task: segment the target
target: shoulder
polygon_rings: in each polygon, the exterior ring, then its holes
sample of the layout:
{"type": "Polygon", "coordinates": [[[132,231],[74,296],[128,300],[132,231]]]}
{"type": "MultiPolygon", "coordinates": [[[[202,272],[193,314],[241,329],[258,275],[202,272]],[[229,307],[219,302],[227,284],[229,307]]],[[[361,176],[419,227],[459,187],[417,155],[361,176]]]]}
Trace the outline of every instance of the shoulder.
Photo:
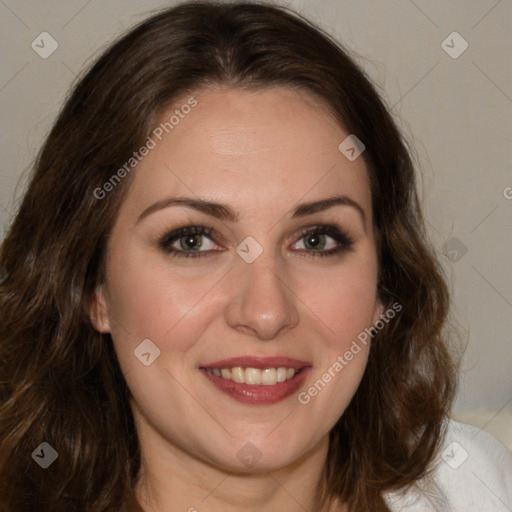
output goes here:
{"type": "Polygon", "coordinates": [[[491,435],[476,427],[450,420],[447,427],[447,432],[443,446],[433,465],[432,479],[418,482],[414,487],[401,492],[389,493],[384,497],[393,512],[426,512],[435,511],[464,512],[476,510],[480,512],[510,512],[512,508],[512,455],[507,448],[491,435]]]}

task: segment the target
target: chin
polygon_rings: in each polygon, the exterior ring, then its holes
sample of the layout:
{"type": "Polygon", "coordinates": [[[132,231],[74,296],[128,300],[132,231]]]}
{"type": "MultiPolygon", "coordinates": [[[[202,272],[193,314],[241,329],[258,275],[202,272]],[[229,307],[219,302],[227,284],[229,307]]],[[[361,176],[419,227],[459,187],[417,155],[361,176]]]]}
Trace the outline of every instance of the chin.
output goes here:
{"type": "Polygon", "coordinates": [[[268,432],[260,437],[253,436],[248,441],[232,440],[224,453],[211,454],[209,463],[228,472],[243,474],[253,474],[275,472],[295,464],[302,458],[319,448],[319,443],[312,443],[308,445],[284,436],[269,442],[268,432]]]}

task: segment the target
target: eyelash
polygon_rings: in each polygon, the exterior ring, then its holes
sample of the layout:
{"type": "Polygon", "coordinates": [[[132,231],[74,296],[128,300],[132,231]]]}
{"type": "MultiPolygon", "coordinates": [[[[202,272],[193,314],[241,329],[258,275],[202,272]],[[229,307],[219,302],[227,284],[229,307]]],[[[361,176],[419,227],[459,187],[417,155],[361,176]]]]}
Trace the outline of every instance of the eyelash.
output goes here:
{"type": "MultiPolygon", "coordinates": [[[[158,245],[161,250],[173,257],[186,258],[196,258],[208,256],[213,251],[185,251],[176,249],[170,246],[181,238],[191,235],[195,235],[206,236],[215,243],[214,229],[206,226],[186,226],[165,234],[158,240],[158,245]]],[[[306,257],[318,257],[333,256],[339,253],[352,250],[355,241],[346,233],[342,231],[337,227],[333,225],[316,225],[309,227],[302,231],[297,240],[298,241],[312,234],[319,235],[326,235],[334,239],[339,245],[333,249],[325,250],[301,250],[311,254],[306,257]]]]}

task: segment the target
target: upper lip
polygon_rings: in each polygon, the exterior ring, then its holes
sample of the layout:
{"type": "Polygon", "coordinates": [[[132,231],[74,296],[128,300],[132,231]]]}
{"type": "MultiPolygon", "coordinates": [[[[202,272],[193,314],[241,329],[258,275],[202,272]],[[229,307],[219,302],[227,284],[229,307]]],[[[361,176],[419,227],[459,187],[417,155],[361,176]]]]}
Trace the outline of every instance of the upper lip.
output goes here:
{"type": "Polygon", "coordinates": [[[299,369],[306,367],[311,366],[311,363],[293,358],[276,356],[272,357],[244,356],[220,360],[200,366],[202,368],[218,368],[216,369],[239,367],[247,367],[259,369],[283,367],[299,369]]]}

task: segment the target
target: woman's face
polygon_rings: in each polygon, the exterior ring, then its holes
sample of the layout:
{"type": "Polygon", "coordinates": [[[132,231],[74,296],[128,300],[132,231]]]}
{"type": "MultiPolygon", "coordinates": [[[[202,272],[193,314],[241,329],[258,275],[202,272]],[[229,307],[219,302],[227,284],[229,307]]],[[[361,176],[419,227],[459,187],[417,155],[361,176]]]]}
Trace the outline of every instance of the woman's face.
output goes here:
{"type": "MultiPolygon", "coordinates": [[[[132,395],[132,406],[143,450],[162,454],[186,455],[229,471],[270,471],[282,468],[324,445],[328,434],[353,397],[365,369],[369,346],[359,343],[359,352],[352,342],[377,320],[383,311],[376,295],[378,265],[372,227],[371,197],[364,158],[347,159],[337,146],[349,136],[311,96],[286,88],[269,88],[253,92],[217,87],[194,94],[197,106],[181,110],[180,120],[159,139],[138,166],[112,232],[107,258],[106,281],[98,290],[91,317],[97,330],[111,333],[118,358],[132,395]]],[[[189,99],[185,98],[162,116],[165,121],[189,99]]]]}

